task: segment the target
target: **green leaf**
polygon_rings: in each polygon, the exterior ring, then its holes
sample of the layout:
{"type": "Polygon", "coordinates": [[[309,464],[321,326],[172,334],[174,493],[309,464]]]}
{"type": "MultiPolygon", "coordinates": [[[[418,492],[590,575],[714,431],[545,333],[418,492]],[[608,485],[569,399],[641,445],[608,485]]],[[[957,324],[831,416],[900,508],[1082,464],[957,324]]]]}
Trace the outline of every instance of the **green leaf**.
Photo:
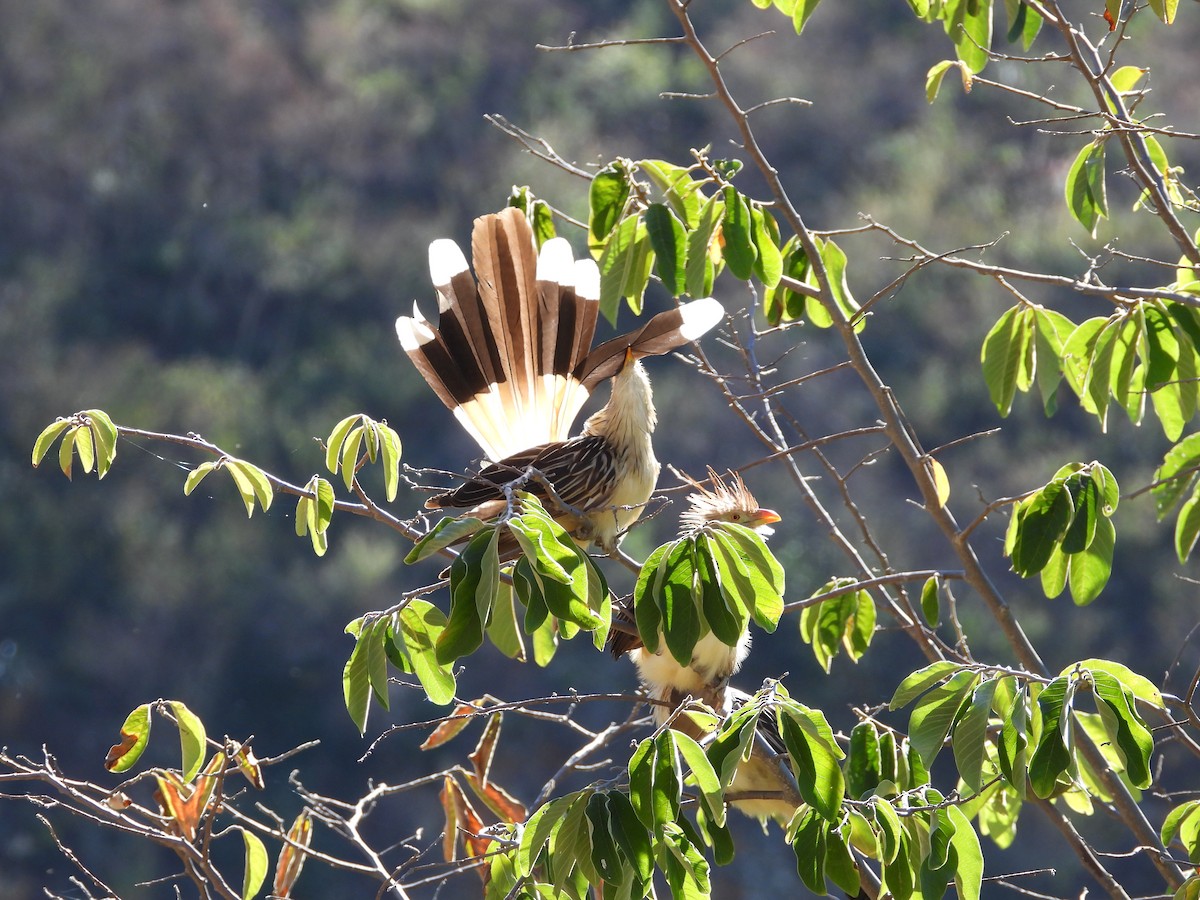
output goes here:
{"type": "Polygon", "coordinates": [[[632,755],[628,764],[630,801],[639,819],[646,828],[655,829],[655,816],[653,792],[657,760],[657,745],[652,737],[639,742],[632,755]]]}
{"type": "MultiPolygon", "coordinates": [[[[848,259],[844,251],[831,239],[821,245],[821,259],[824,264],[835,303],[847,321],[855,321],[860,308],[851,293],[847,278],[848,259]]],[[[855,332],[860,331],[865,327],[865,319],[859,318],[854,327],[855,332]]]]}
{"type": "Polygon", "coordinates": [[[1023,50],[1028,51],[1041,28],[1043,21],[1042,17],[1023,0],[1005,0],[1009,15],[1010,27],[1006,39],[1011,43],[1021,40],[1023,50]]]}
{"type": "Polygon", "coordinates": [[[738,279],[744,281],[749,279],[753,273],[756,253],[752,238],[752,223],[749,204],[746,199],[731,186],[726,186],[723,191],[725,214],[721,227],[724,240],[724,258],[730,272],[738,279]]]}
{"type": "Polygon", "coordinates": [[[686,291],[687,249],[687,238],[683,225],[665,204],[657,203],[650,205],[643,214],[648,238],[655,255],[655,270],[664,285],[673,297],[678,297],[686,291]]]}
{"type": "Polygon", "coordinates": [[[609,884],[619,884],[625,881],[625,868],[614,836],[610,826],[608,809],[605,794],[597,793],[590,795],[585,808],[585,814],[591,846],[591,860],[600,876],[609,884]]]}
{"type": "Polygon", "coordinates": [[[820,1],[821,0],[795,0],[792,13],[793,27],[798,35],[802,32],[809,19],[815,11],[820,1]]]}
{"type": "Polygon", "coordinates": [[[727,594],[722,591],[718,567],[713,556],[712,538],[706,534],[701,534],[691,540],[693,561],[696,571],[696,586],[699,593],[704,620],[716,638],[731,647],[737,646],[749,623],[749,611],[739,602],[736,593],[727,594]]]}
{"type": "Polygon", "coordinates": [[[947,8],[950,13],[944,20],[946,32],[954,42],[957,56],[974,73],[982,72],[988,60],[988,51],[991,45],[992,27],[992,3],[988,0],[962,0],[956,4],[947,4],[947,8]]]}
{"type": "Polygon", "coordinates": [[[256,499],[264,511],[270,507],[273,493],[270,483],[265,474],[257,467],[244,461],[230,457],[224,457],[222,465],[229,473],[247,509],[248,517],[253,515],[256,499]]]}
{"type": "Polygon", "coordinates": [[[476,533],[451,566],[451,605],[449,619],[436,644],[437,663],[444,665],[473,652],[482,644],[487,611],[495,595],[495,586],[498,582],[497,529],[489,528],[476,533]]]}
{"type": "Polygon", "coordinates": [[[378,666],[378,662],[371,659],[374,653],[386,663],[386,657],[379,634],[375,631],[371,623],[359,619],[350,623],[345,630],[356,637],[355,646],[343,670],[343,693],[345,706],[352,720],[358,728],[360,735],[365,733],[370,704],[372,686],[371,669],[378,666]]]}
{"type": "Polygon", "coordinates": [[[717,197],[708,199],[699,214],[698,223],[688,236],[685,277],[688,294],[696,298],[711,296],[714,277],[714,262],[711,253],[716,233],[722,222],[724,213],[724,205],[717,197]]]}
{"type": "Polygon", "coordinates": [[[863,721],[855,725],[850,734],[849,751],[846,766],[847,795],[852,799],[863,799],[872,793],[882,780],[879,734],[873,722],[863,721]]]}
{"type": "Polygon", "coordinates": [[[754,272],[766,288],[773,288],[778,284],[782,274],[783,264],[782,257],[779,247],[779,237],[778,226],[770,212],[757,203],[751,203],[750,208],[752,231],[752,239],[755,249],[754,272]]]}
{"type": "Polygon", "coordinates": [[[1067,339],[1075,329],[1074,323],[1059,313],[1040,307],[1034,307],[1034,338],[1036,381],[1046,414],[1051,415],[1057,407],[1057,388],[1063,374],[1063,348],[1067,339]]]}
{"type": "Polygon", "coordinates": [[[982,371],[993,402],[1002,417],[1009,415],[1017,386],[1018,374],[1032,340],[1031,316],[1027,307],[1018,304],[1006,311],[991,329],[985,339],[981,354],[982,371]]]}
{"type": "Polygon", "coordinates": [[[75,428],[72,433],[74,446],[80,460],[84,473],[90,473],[95,463],[95,450],[92,432],[89,428],[81,426],[75,428]]]}
{"type": "Polygon", "coordinates": [[[1103,141],[1094,141],[1082,148],[1069,170],[1066,181],[1066,200],[1068,208],[1074,218],[1095,238],[1099,219],[1108,217],[1104,169],[1105,149],[1103,141]]]}
{"type": "Polygon", "coordinates": [[[659,576],[659,571],[665,556],[676,544],[664,544],[653,551],[642,566],[634,590],[635,618],[639,634],[647,651],[651,653],[659,653],[661,613],[655,594],[654,586],[659,576]]]}
{"type": "Polygon", "coordinates": [[[801,796],[819,815],[828,820],[838,820],[844,796],[844,778],[838,762],[843,755],[821,710],[812,709],[790,700],[779,708],[777,716],[782,736],[792,762],[792,767],[801,796]]]}
{"type": "Polygon", "coordinates": [[[639,820],[628,796],[618,791],[609,791],[607,797],[609,820],[615,839],[641,882],[648,882],[653,874],[654,859],[650,835],[639,820]]]}
{"type": "Polygon", "coordinates": [[[1115,745],[1125,768],[1125,773],[1136,788],[1147,788],[1151,781],[1150,758],[1154,747],[1152,734],[1137,711],[1134,696],[1113,676],[1101,670],[1090,670],[1098,708],[1103,703],[1116,719],[1115,745]]]}
{"type": "Polygon", "coordinates": [[[952,725],[956,720],[968,694],[972,691],[979,679],[978,672],[964,670],[956,673],[946,683],[928,691],[914,708],[910,718],[909,739],[926,767],[930,766],[943,745],[952,725]]]}
{"type": "Polygon", "coordinates": [[[589,245],[595,250],[610,234],[622,217],[629,194],[630,184],[628,165],[625,160],[616,160],[599,171],[593,179],[589,191],[589,245]]]}
{"type": "Polygon", "coordinates": [[[701,624],[696,602],[694,583],[695,575],[691,541],[681,540],[676,542],[661,564],[656,582],[656,592],[662,617],[662,630],[670,653],[681,666],[691,665],[694,646],[701,636],[701,624]]]}
{"type": "Polygon", "coordinates": [[[1173,23],[1176,13],[1178,4],[1178,0],[1150,0],[1150,6],[1155,15],[1163,22],[1168,25],[1173,23]]]}
{"type": "Polygon", "coordinates": [[[959,900],[980,900],[984,862],[979,840],[967,817],[953,805],[940,812],[948,817],[954,828],[951,838],[951,844],[955,863],[953,876],[959,900]]]}
{"type": "Polygon", "coordinates": [[[39,435],[35,442],[32,453],[32,466],[38,467],[51,446],[72,424],[71,419],[58,419],[44,429],[39,435]]]}
{"type": "Polygon", "coordinates": [[[392,633],[393,642],[400,644],[417,677],[430,700],[437,705],[446,705],[454,699],[456,683],[452,664],[439,662],[437,654],[438,640],[447,626],[446,616],[439,608],[421,599],[412,599],[398,612],[399,634],[392,633]]]}
{"type": "Polygon", "coordinates": [[[631,215],[620,222],[606,242],[598,263],[601,274],[600,312],[610,323],[615,322],[621,297],[627,297],[631,310],[636,314],[640,313],[642,296],[650,273],[651,251],[645,225],[640,216],[631,215]]]}
{"type": "Polygon", "coordinates": [[[1160,690],[1150,680],[1134,672],[1120,663],[1103,659],[1089,658],[1067,667],[1061,674],[1066,675],[1078,668],[1094,671],[1100,671],[1112,676],[1125,689],[1136,698],[1161,709],[1166,709],[1160,690]]]}
{"type": "Polygon", "coordinates": [[[940,91],[945,75],[950,69],[959,65],[955,60],[942,60],[930,68],[926,73],[925,92],[927,102],[932,104],[940,91]]]}
{"type": "Polygon", "coordinates": [[[721,798],[722,794],[720,780],[704,750],[694,739],[681,732],[676,732],[674,736],[676,745],[688,766],[697,789],[716,823],[723,824],[725,820],[725,809],[721,798]]]}
{"type": "Polygon", "coordinates": [[[133,767],[139,760],[147,745],[151,729],[150,704],[144,704],[132,710],[120,728],[121,741],[110,749],[105,761],[105,769],[114,773],[122,773],[133,767]]]}
{"type": "Polygon", "coordinates": [[[1172,809],[1165,819],[1161,828],[1161,839],[1164,847],[1169,846],[1177,837],[1186,849],[1190,861],[1195,862],[1200,861],[1200,800],[1191,800],[1172,809]]]}
{"type": "Polygon", "coordinates": [[[1028,738],[1027,733],[1030,715],[1028,687],[1022,687],[1017,691],[1010,707],[1002,713],[1002,722],[1000,739],[997,743],[997,760],[1002,773],[1012,786],[1018,798],[1024,797],[1027,772],[1027,754],[1028,738]]]}
{"type": "Polygon", "coordinates": [[[1088,605],[1099,596],[1110,577],[1115,546],[1115,528],[1108,517],[1100,517],[1097,521],[1094,539],[1085,551],[1069,555],[1069,584],[1074,602],[1080,606],[1088,605]]]}
{"type": "Polygon", "coordinates": [[[827,832],[826,876],[850,897],[857,896],[861,894],[861,874],[846,839],[836,825],[831,825],[827,832]]]}
{"type": "Polygon", "coordinates": [[[256,895],[263,885],[268,871],[269,861],[266,847],[258,837],[245,828],[240,828],[244,842],[244,874],[242,892],[243,900],[249,900],[256,895]]]}
{"type": "Polygon", "coordinates": [[[903,707],[932,688],[936,684],[949,678],[951,674],[959,671],[961,667],[957,663],[947,660],[938,660],[905,677],[897,688],[887,707],[892,710],[903,707]]]}
{"type": "Polygon", "coordinates": [[[75,438],[82,426],[75,425],[65,434],[59,448],[59,452],[58,456],[60,468],[64,475],[71,481],[72,476],[73,454],[76,443],[75,438]]]}
{"type": "Polygon", "coordinates": [[[170,701],[170,706],[175,717],[180,737],[182,766],[182,781],[190,782],[199,772],[205,760],[207,748],[205,728],[200,719],[181,701],[170,701]]]}
{"type": "Polygon", "coordinates": [[[727,596],[727,604],[732,608],[742,606],[748,609],[757,623],[769,633],[774,633],[783,610],[784,570],[764,543],[762,536],[747,527],[733,523],[723,523],[711,530],[720,579],[721,589],[727,596]]]}
{"type": "Polygon", "coordinates": [[[651,797],[651,806],[655,827],[662,828],[665,824],[675,821],[679,816],[682,786],[682,773],[675,732],[668,729],[662,732],[655,738],[656,748],[651,797]]]}
{"type": "Polygon", "coordinates": [[[185,496],[189,496],[206,476],[217,467],[216,461],[208,461],[201,464],[195,469],[190,471],[185,481],[184,491],[185,496]]]}
{"type": "Polygon", "coordinates": [[[331,474],[337,474],[343,445],[352,427],[365,417],[360,414],[355,414],[346,417],[337,423],[326,442],[326,465],[331,474]]]}
{"type": "Polygon", "coordinates": [[[698,222],[701,208],[704,198],[701,192],[701,182],[694,179],[692,170],[662,160],[652,159],[644,159],[637,162],[637,168],[646,174],[665,197],[671,209],[687,228],[694,228],[698,222]]]}
{"type": "Polygon", "coordinates": [[[386,499],[390,502],[394,501],[398,493],[399,477],[399,468],[402,451],[402,444],[397,431],[382,423],[377,427],[381,442],[381,449],[386,499]]]}
{"type": "Polygon", "coordinates": [[[517,870],[522,877],[528,877],[532,873],[541,850],[560,827],[567,812],[580,795],[576,794],[569,794],[546,803],[531,815],[522,831],[516,859],[517,870]]]}
{"type": "Polygon", "coordinates": [[[419,540],[404,558],[405,564],[413,564],[463,540],[479,531],[485,524],[481,519],[469,516],[462,517],[445,517],[433,526],[428,533],[419,540]]]}
{"type": "Polygon", "coordinates": [[[1158,519],[1163,519],[1195,483],[1197,474],[1200,469],[1200,431],[1190,435],[1173,446],[1166,454],[1163,461],[1154,474],[1155,485],[1151,490],[1155,500],[1155,506],[1158,519]]]}
{"type": "Polygon", "coordinates": [[[1047,563],[1056,546],[1060,543],[1072,520],[1074,513],[1070,495],[1062,482],[1052,481],[1025,504],[1023,513],[1018,524],[1016,541],[1012,555],[1013,570],[1022,576],[1028,577],[1040,571],[1047,563]]]}
{"type": "Polygon", "coordinates": [[[736,773],[739,762],[749,759],[754,745],[755,731],[762,707],[760,702],[751,701],[746,703],[729,717],[709,746],[707,752],[715,771],[719,774],[722,786],[728,789],[736,773]]]}
{"type": "Polygon", "coordinates": [[[886,864],[896,859],[899,852],[902,848],[903,830],[899,817],[892,805],[886,800],[880,797],[872,797],[870,807],[879,837],[880,861],[886,864]]]}
{"type": "Polygon", "coordinates": [[[936,576],[931,576],[923,585],[920,601],[923,616],[930,628],[937,628],[940,623],[940,579],[936,576]]]}
{"type": "Polygon", "coordinates": [[[100,480],[106,475],[115,457],[117,448],[118,430],[108,415],[100,409],[88,409],[82,414],[90,429],[96,453],[97,475],[100,480]]]}
{"type": "Polygon", "coordinates": [[[954,727],[952,739],[953,756],[961,778],[973,792],[980,793],[983,783],[982,770],[985,757],[985,742],[990,711],[998,680],[993,678],[983,681],[975,690],[965,712],[954,727]]]}
{"type": "Polygon", "coordinates": [[[1074,513],[1070,525],[1064,534],[1061,544],[1061,551],[1066,554],[1080,553],[1090,546],[1095,538],[1101,500],[1100,490],[1095,481],[1088,475],[1075,474],[1066,479],[1065,486],[1070,494],[1074,513]]]}
{"type": "Polygon", "coordinates": [[[666,824],[660,833],[659,863],[665,874],[673,897],[679,900],[701,900],[710,896],[711,888],[708,876],[708,865],[698,847],[687,837],[683,825],[690,829],[690,825],[685,818],[678,824],[671,822],[666,824]]]}
{"type": "Polygon", "coordinates": [[[792,844],[797,863],[797,873],[807,888],[815,894],[822,896],[827,894],[825,882],[825,867],[827,852],[827,844],[825,822],[812,810],[808,810],[803,815],[792,836],[792,844]]]}
{"type": "Polygon", "coordinates": [[[1038,696],[1038,704],[1043,720],[1041,737],[1030,761],[1028,777],[1030,785],[1037,796],[1046,799],[1054,793],[1058,777],[1067,771],[1072,764],[1073,756],[1068,714],[1072,706],[1075,690],[1075,683],[1072,678],[1060,676],[1047,685],[1038,696]]]}

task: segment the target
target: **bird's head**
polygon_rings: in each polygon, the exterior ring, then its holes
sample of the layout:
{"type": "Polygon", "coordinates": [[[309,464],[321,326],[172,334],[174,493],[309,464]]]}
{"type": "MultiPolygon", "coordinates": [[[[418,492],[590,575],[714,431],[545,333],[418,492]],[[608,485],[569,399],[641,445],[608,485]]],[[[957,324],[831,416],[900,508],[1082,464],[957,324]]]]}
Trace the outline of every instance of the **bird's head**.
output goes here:
{"type": "Polygon", "coordinates": [[[698,530],[715,523],[734,523],[750,528],[765,537],[773,533],[772,526],[782,518],[772,510],[761,507],[740,476],[732,472],[726,477],[719,476],[710,466],[708,485],[693,481],[696,492],[688,496],[689,507],[681,516],[681,523],[688,530],[698,530]]]}

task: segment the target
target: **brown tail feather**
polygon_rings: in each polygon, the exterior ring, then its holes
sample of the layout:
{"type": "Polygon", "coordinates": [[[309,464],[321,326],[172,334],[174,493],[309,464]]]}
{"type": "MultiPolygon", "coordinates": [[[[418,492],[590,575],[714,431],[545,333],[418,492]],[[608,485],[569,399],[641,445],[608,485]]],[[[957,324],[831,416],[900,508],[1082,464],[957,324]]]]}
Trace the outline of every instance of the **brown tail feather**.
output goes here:
{"type": "Polygon", "coordinates": [[[534,444],[565,440],[581,407],[596,384],[619,372],[629,347],[636,357],[665,353],[702,334],[720,319],[720,305],[709,297],[654,317],[640,329],[590,350],[599,310],[599,274],[592,260],[572,261],[568,245],[561,238],[547,243],[539,260],[530,225],[521,211],[511,208],[476,220],[472,234],[474,278],[459,248],[450,240],[435,241],[430,248],[430,267],[439,296],[439,316],[436,328],[417,312],[396,322],[403,347],[424,379],[493,460],[500,460],[534,444]]]}
{"type": "Polygon", "coordinates": [[[590,390],[602,381],[615,375],[624,364],[626,351],[631,349],[635,358],[664,354],[700,336],[716,324],[724,313],[719,301],[712,298],[704,298],[658,314],[651,319],[640,329],[612,339],[598,346],[588,355],[576,373],[581,383],[590,390]]]}

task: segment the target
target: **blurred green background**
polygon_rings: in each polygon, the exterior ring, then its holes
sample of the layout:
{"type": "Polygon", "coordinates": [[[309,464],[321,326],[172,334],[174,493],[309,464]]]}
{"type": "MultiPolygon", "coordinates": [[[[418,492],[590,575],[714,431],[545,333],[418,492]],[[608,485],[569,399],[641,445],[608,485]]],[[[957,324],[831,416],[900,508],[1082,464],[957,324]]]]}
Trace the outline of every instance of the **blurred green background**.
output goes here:
{"type": "MultiPolygon", "coordinates": [[[[518,183],[576,217],[585,216],[587,184],[532,158],[482,117],[499,112],[582,166],[651,155],[687,164],[689,148],[712,144],[714,156],[738,156],[734,133],[715,102],[660,100],[659,91],[707,91],[703,70],[682,47],[650,46],[551,54],[533,45],[677,33],[666,6],[652,0],[474,3],[467,0],[112,0],[0,2],[0,742],[14,753],[52,752],[68,774],[113,784],[101,762],[128,710],[158,697],[184,700],[216,735],[255,736],[258,755],[273,755],[314,737],[323,743],[290,762],[308,787],[350,800],[375,781],[401,782],[463,758],[472,739],[421,755],[416,731],[388,739],[370,759],[342,705],[340,673],[352,646],[342,627],[433,574],[404,568],[405,543],[383,527],[336,517],[325,559],[294,536],[290,500],[248,521],[234,491],[214,477],[185,500],[184,472],[201,458],[167,444],[124,441],[105,481],[28,464],[34,438],[55,416],[99,406],[121,424],[161,431],[196,432],[298,484],[323,467],[315,438],[356,410],[387,420],[402,434],[408,463],[462,468],[477,452],[400,354],[391,322],[417,299],[432,312],[425,247],[436,236],[468,242],[471,218],[499,208],[518,183]]],[[[812,228],[856,227],[860,209],[939,250],[1007,237],[988,259],[1049,271],[1080,272],[1090,243],[1064,212],[1061,179],[1082,142],[1008,124],[1041,113],[982,88],[966,99],[950,80],[936,106],[924,102],[924,71],[951,52],[939,28],[923,28],[898,0],[824,4],[800,41],[780,18],[742,3],[696,2],[692,12],[714,49],[767,29],[780,29],[726,60],[726,73],[745,106],[783,94],[813,99],[814,108],[779,107],[757,115],[760,140],[812,228]]],[[[1198,656],[1184,636],[1200,617],[1150,502],[1121,506],[1116,573],[1103,597],[1083,612],[1007,575],[999,544],[1003,521],[981,530],[976,542],[1052,669],[1084,656],[1111,656],[1158,681],[1183,647],[1183,668],[1167,686],[1182,691],[1198,656]]],[[[993,285],[933,271],[879,304],[864,340],[929,447],[999,424],[978,370],[979,343],[1008,301],[993,285]]],[[[1102,458],[1127,490],[1146,484],[1166,444],[1154,425],[1138,430],[1115,418],[1106,437],[1064,397],[1064,412],[1048,424],[1032,398],[1021,398],[1001,435],[966,444],[945,457],[960,521],[975,517],[980,502],[1041,485],[1067,460],[1102,458]]],[[[920,664],[907,640],[885,630],[859,667],[840,659],[827,680],[799,640],[794,616],[773,636],[759,636],[742,684],[785,674],[791,691],[848,729],[853,707],[886,701],[899,673],[920,664]]],[[[715,386],[670,359],[650,362],[660,413],[659,458],[692,472],[752,462],[760,447],[731,421],[715,386]]],[[[611,663],[581,640],[563,646],[547,670],[519,666],[489,651],[467,660],[460,694],[518,697],[633,687],[632,666],[611,663]]],[[[953,566],[951,554],[908,504],[915,490],[895,461],[884,457],[855,484],[897,568],[953,566]]],[[[747,474],[752,489],[786,516],[772,545],[788,567],[790,600],[849,570],[782,475],[767,466],[747,474]]],[[[0,897],[25,900],[50,890],[75,897],[70,870],[27,804],[0,802],[0,897]]],[[[1195,16],[1137,32],[1134,55],[1155,66],[1152,103],[1185,130],[1196,131],[1195,16]]],[[[496,776],[528,802],[578,740],[568,733],[509,718],[496,776]]],[[[66,842],[121,890],[172,870],[162,852],[54,816],[66,842]]],[[[722,899],[799,891],[790,850],[745,826],[734,865],[714,874],[722,899]]],[[[790,409],[810,436],[875,422],[868,399],[847,374],[796,391],[790,409]]],[[[439,829],[436,793],[416,792],[374,823],[380,844],[439,829]]],[[[808,328],[762,350],[765,360],[802,341],[780,365],[780,381],[840,360],[831,336],[808,328]]],[[[904,255],[875,239],[846,239],[853,288],[864,298],[900,270],[880,257],[904,255]]],[[[985,847],[990,873],[1023,868],[1024,849],[1057,840],[1030,814],[1013,851],[985,847]]],[[[373,896],[375,886],[310,866],[300,884],[304,896],[373,896]]],[[[416,691],[394,690],[392,712],[373,711],[367,739],[389,724],[439,715],[416,691]]],[[[979,657],[1008,660],[975,606],[961,590],[962,616],[979,657]]],[[[1122,249],[1164,253],[1152,224],[1122,215],[1122,249]]],[[[626,545],[642,555],[675,528],[670,510],[626,545]]],[[[279,769],[266,799],[288,820],[301,808],[279,769]]],[[[717,294],[732,312],[751,303],[744,286],[720,281],[717,294]]],[[[1107,312],[1049,292],[1037,296],[1076,317],[1107,312]]],[[[170,764],[175,741],[162,726],[150,760],[170,764]]],[[[830,450],[847,467],[876,444],[830,450]]],[[[1060,884],[1082,884],[1062,848],[1060,884]]],[[[1117,182],[1111,204],[1127,211],[1135,196],[1117,182]]],[[[421,499],[404,491],[392,509],[406,515],[421,499]]],[[[1180,163],[1197,172],[1196,148],[1178,147],[1180,163]]],[[[617,707],[583,713],[593,723],[624,713],[617,707]]],[[[710,339],[711,352],[726,366],[737,358],[710,339]]],[[[169,896],[163,883],[127,896],[169,896]]],[[[582,253],[583,235],[561,228],[582,253]]]]}

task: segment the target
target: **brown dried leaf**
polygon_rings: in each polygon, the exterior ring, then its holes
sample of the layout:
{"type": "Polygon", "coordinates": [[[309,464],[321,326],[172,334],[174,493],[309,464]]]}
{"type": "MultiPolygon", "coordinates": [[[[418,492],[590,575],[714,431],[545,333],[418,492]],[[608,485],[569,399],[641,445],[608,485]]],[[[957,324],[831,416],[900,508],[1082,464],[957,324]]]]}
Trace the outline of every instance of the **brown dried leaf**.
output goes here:
{"type": "Polygon", "coordinates": [[[486,786],[500,733],[502,714],[498,713],[489,717],[486,727],[475,749],[468,757],[482,786],[486,786]]]}
{"type": "Polygon", "coordinates": [[[526,807],[504,789],[494,782],[482,783],[478,777],[472,773],[464,773],[468,784],[481,800],[502,820],[508,823],[518,824],[524,822],[528,814],[526,807]]]}
{"type": "Polygon", "coordinates": [[[472,720],[472,713],[476,712],[479,704],[459,704],[448,717],[443,718],[430,734],[428,738],[420,745],[420,749],[425,750],[433,749],[447,742],[461,732],[472,720]]]}
{"type": "Polygon", "coordinates": [[[454,862],[457,856],[459,811],[458,800],[462,795],[461,790],[450,775],[444,775],[443,789],[439,793],[439,797],[445,816],[445,826],[443,836],[443,857],[446,862],[454,862]]]}
{"type": "MultiPolygon", "coordinates": [[[[280,898],[289,898],[291,890],[299,876],[307,855],[304,850],[296,847],[290,843],[283,846],[278,859],[273,887],[273,895],[280,898]]],[[[289,840],[306,848],[312,843],[312,826],[309,811],[304,809],[294,821],[287,835],[289,840]]]]}

